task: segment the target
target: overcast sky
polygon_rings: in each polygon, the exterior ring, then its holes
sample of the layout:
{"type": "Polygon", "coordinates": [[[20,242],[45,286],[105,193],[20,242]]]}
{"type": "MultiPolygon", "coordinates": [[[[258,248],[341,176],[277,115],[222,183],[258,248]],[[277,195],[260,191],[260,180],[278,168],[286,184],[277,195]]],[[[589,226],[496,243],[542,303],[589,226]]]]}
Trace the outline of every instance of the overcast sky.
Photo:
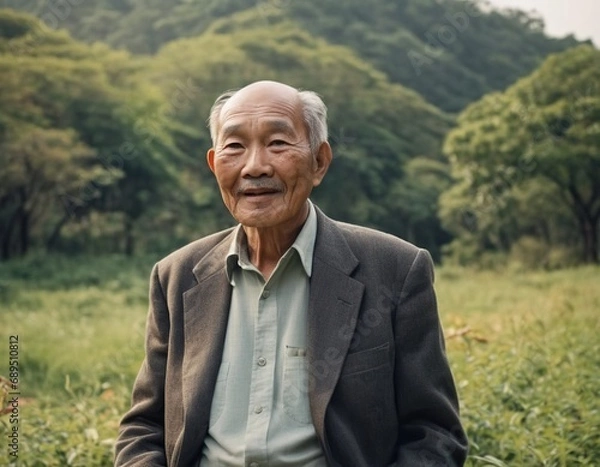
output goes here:
{"type": "Polygon", "coordinates": [[[517,7],[524,11],[537,10],[544,19],[546,26],[547,35],[562,37],[572,32],[579,40],[592,39],[596,47],[600,47],[600,0],[488,0],[493,6],[504,7],[517,7]]]}

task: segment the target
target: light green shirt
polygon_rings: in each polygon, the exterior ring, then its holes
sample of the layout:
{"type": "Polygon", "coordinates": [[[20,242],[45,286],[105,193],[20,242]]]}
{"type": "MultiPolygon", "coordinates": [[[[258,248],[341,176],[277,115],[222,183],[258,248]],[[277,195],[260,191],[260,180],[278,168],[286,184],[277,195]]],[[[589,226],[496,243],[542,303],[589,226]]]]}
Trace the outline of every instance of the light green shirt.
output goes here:
{"type": "Polygon", "coordinates": [[[200,466],[325,466],[326,462],[311,420],[308,395],[308,373],[306,360],[307,320],[309,285],[317,226],[315,208],[309,200],[310,208],[308,218],[293,244],[281,258],[267,282],[249,259],[243,227],[238,226],[227,257],[227,274],[233,287],[224,350],[212,403],[208,433],[204,441],[200,466]]]}

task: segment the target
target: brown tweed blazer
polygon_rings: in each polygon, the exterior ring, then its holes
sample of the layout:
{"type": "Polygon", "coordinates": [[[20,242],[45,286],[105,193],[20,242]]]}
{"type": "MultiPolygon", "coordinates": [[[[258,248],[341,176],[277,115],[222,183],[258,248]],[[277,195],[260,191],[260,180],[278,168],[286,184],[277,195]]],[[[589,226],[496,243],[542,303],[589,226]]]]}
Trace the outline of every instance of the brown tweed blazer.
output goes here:
{"type": "MultiPolygon", "coordinates": [[[[459,420],[456,391],[446,358],[434,291],[432,262],[428,253],[398,238],[369,229],[333,221],[317,209],[318,224],[310,289],[308,324],[309,398],[313,423],[329,464],[333,466],[461,466],[466,458],[467,441],[459,420]]],[[[134,386],[132,407],[122,420],[116,447],[115,466],[197,466],[208,427],[210,407],[224,344],[231,289],[226,275],[225,257],[233,235],[230,229],[198,240],[175,252],[155,265],[152,274],[146,344],[146,356],[134,386]]]]}

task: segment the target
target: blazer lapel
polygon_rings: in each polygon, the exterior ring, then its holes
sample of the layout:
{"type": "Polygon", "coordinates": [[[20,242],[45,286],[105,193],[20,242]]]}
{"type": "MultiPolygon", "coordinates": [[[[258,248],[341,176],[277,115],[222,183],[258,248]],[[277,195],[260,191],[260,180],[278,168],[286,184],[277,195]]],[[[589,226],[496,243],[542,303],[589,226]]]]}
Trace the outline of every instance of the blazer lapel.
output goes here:
{"type": "MultiPolygon", "coordinates": [[[[338,227],[317,208],[317,235],[314,252],[308,312],[308,354],[310,385],[309,394],[312,418],[317,434],[327,447],[324,426],[326,409],[338,380],[343,362],[351,344],[364,291],[364,284],[350,276],[359,263],[338,227]]],[[[183,293],[184,313],[184,352],[182,372],[183,383],[184,429],[175,447],[173,459],[174,465],[190,465],[198,459],[208,427],[212,396],[223,352],[232,290],[226,274],[225,259],[232,238],[231,234],[222,241],[197,264],[193,271],[199,284],[183,293]]]]}
{"type": "Polygon", "coordinates": [[[364,284],[349,276],[359,263],[337,225],[317,209],[317,238],[315,246],[310,291],[308,318],[308,353],[310,388],[309,394],[313,423],[317,433],[327,447],[324,428],[325,412],[339,377],[342,365],[351,343],[355,328],[364,290],[364,284]]]}
{"type": "Polygon", "coordinates": [[[226,275],[225,259],[232,237],[228,235],[194,267],[193,272],[199,284],[183,293],[184,313],[184,351],[182,373],[183,384],[184,430],[181,436],[179,445],[180,455],[177,462],[177,448],[174,457],[177,465],[191,465],[200,453],[208,427],[212,397],[222,357],[231,297],[231,286],[226,275]],[[188,450],[181,450],[182,445],[188,450]]]}

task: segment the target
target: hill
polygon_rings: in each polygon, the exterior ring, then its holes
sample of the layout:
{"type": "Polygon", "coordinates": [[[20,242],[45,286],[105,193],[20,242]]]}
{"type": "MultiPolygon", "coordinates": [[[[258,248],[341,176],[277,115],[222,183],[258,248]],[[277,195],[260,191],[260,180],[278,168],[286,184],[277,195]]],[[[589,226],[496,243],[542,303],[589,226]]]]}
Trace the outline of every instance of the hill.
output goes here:
{"type": "Polygon", "coordinates": [[[151,0],[100,0],[93,2],[64,1],[59,4],[45,0],[1,0],[0,6],[18,9],[37,15],[50,27],[67,28],[75,37],[88,42],[103,41],[116,48],[126,48],[135,53],[154,54],[165,44],[179,38],[196,36],[207,30],[217,19],[230,18],[233,13],[254,9],[268,22],[273,8],[312,34],[333,43],[348,46],[364,59],[387,74],[390,80],[416,90],[427,100],[445,111],[456,112],[488,92],[502,89],[536,68],[548,54],[561,51],[579,44],[574,38],[554,39],[545,35],[543,20],[518,10],[495,11],[479,0],[347,0],[343,2],[332,0],[308,0],[300,2],[288,0],[177,0],[166,2],[151,0]]]}

